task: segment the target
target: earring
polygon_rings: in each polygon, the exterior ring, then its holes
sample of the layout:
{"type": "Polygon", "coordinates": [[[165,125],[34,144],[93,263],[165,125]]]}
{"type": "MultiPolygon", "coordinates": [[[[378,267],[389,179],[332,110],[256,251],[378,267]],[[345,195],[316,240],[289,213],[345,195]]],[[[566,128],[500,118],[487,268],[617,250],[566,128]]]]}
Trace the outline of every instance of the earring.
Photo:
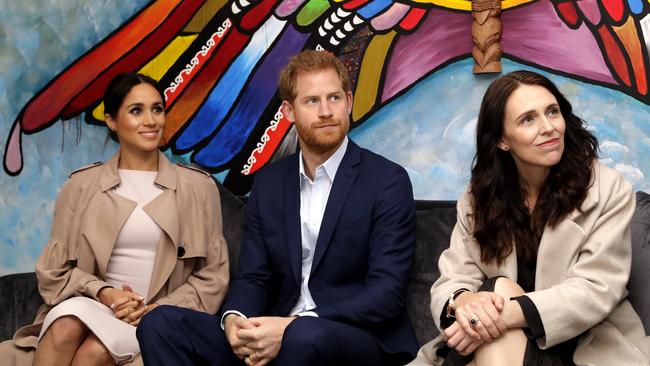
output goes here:
{"type": "Polygon", "coordinates": [[[503,149],[505,151],[509,151],[509,147],[508,146],[504,146],[503,149]]]}

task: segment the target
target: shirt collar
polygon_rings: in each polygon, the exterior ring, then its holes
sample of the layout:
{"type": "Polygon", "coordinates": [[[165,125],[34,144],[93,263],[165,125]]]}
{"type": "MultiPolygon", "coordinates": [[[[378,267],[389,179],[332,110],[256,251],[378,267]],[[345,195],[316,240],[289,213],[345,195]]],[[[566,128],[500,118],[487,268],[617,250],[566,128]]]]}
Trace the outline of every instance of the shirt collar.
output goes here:
{"type": "MultiPolygon", "coordinates": [[[[315,171],[319,170],[320,167],[324,168],[326,174],[331,181],[333,181],[337,171],[344,156],[347,149],[348,143],[348,138],[349,137],[345,136],[343,142],[330,158],[316,168],[315,171]]],[[[302,179],[309,179],[305,172],[305,170],[302,152],[299,152],[299,174],[302,179]]]]}

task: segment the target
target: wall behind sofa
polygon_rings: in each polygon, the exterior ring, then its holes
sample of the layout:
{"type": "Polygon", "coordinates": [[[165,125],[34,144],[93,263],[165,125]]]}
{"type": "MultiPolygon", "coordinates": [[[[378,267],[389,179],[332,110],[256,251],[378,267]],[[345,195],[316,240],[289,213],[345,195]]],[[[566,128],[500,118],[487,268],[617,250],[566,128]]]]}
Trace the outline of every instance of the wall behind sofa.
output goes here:
{"type": "MultiPolygon", "coordinates": [[[[256,168],[295,150],[295,135],[278,110],[279,100],[274,88],[277,72],[289,56],[303,48],[323,48],[334,52],[345,62],[356,84],[351,137],[359,144],[384,155],[406,167],[413,182],[416,199],[456,199],[466,184],[473,154],[474,130],[481,96],[494,75],[476,76],[471,73],[471,14],[465,10],[469,1],[402,2],[380,1],[338,9],[349,2],[267,0],[251,3],[232,1],[181,2],[139,1],[41,0],[19,2],[0,0],[0,149],[3,153],[4,170],[0,175],[0,274],[30,271],[48,237],[54,200],[68,173],[83,165],[108,159],[118,149],[100,122],[101,108],[92,92],[101,86],[101,75],[116,72],[110,66],[122,62],[134,70],[142,69],[170,87],[168,100],[174,100],[168,116],[175,129],[169,132],[165,152],[174,160],[202,165],[239,195],[247,192],[256,168]],[[102,49],[103,45],[129,38],[125,33],[131,26],[135,32],[167,28],[167,38],[150,36],[102,49]],[[86,62],[90,67],[76,72],[75,65],[86,62]],[[133,50],[140,52],[140,61],[134,61],[133,50]]],[[[555,81],[600,140],[602,161],[625,174],[638,190],[650,191],[650,114],[647,86],[650,42],[650,3],[629,2],[622,14],[611,14],[599,9],[578,8],[573,19],[547,1],[521,1],[503,11],[503,72],[524,68],[540,71],[555,81]]]]}

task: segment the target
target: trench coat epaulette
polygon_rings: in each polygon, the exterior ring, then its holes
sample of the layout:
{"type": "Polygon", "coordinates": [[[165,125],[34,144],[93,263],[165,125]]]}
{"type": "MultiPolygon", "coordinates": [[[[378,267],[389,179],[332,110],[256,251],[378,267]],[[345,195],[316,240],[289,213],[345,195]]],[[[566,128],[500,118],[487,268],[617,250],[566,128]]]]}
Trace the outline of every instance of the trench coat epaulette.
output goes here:
{"type": "Polygon", "coordinates": [[[67,176],[71,177],[75,174],[79,172],[87,170],[98,166],[102,165],[102,161],[98,161],[93,163],[82,167],[75,170],[68,174],[70,175],[67,176]]]}
{"type": "Polygon", "coordinates": [[[182,164],[184,163],[177,162],[176,164],[181,167],[195,171],[201,173],[207,177],[211,177],[211,174],[205,171],[198,167],[190,165],[182,164]]]}

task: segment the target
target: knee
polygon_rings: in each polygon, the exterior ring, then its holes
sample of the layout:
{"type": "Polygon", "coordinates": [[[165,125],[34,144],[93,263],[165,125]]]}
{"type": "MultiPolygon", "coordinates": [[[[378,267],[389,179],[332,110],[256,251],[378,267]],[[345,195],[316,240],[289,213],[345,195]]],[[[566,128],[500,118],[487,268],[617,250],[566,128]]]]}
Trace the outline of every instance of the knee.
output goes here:
{"type": "Polygon", "coordinates": [[[151,311],[143,316],[136,330],[136,336],[141,344],[154,337],[159,337],[168,334],[168,330],[177,328],[180,324],[180,317],[176,307],[165,305],[161,305],[151,311]]]}
{"type": "Polygon", "coordinates": [[[496,280],[494,291],[495,292],[506,299],[513,297],[519,296],[524,294],[525,292],[517,283],[510,279],[506,277],[501,277],[496,280]]]}
{"type": "Polygon", "coordinates": [[[102,365],[110,363],[112,361],[112,357],[107,349],[99,339],[94,334],[90,334],[81,345],[75,354],[73,365],[102,365]]]}
{"type": "Polygon", "coordinates": [[[47,331],[47,333],[51,339],[55,348],[60,349],[64,349],[72,346],[77,347],[83,340],[87,333],[87,329],[83,322],[77,318],[72,316],[67,316],[57,319],[52,323],[47,331]]]}
{"type": "Polygon", "coordinates": [[[292,350],[313,355],[317,355],[326,345],[328,339],[326,330],[319,323],[319,319],[311,317],[299,317],[289,324],[284,333],[281,347],[281,351],[285,351],[292,352],[292,350]]]}

